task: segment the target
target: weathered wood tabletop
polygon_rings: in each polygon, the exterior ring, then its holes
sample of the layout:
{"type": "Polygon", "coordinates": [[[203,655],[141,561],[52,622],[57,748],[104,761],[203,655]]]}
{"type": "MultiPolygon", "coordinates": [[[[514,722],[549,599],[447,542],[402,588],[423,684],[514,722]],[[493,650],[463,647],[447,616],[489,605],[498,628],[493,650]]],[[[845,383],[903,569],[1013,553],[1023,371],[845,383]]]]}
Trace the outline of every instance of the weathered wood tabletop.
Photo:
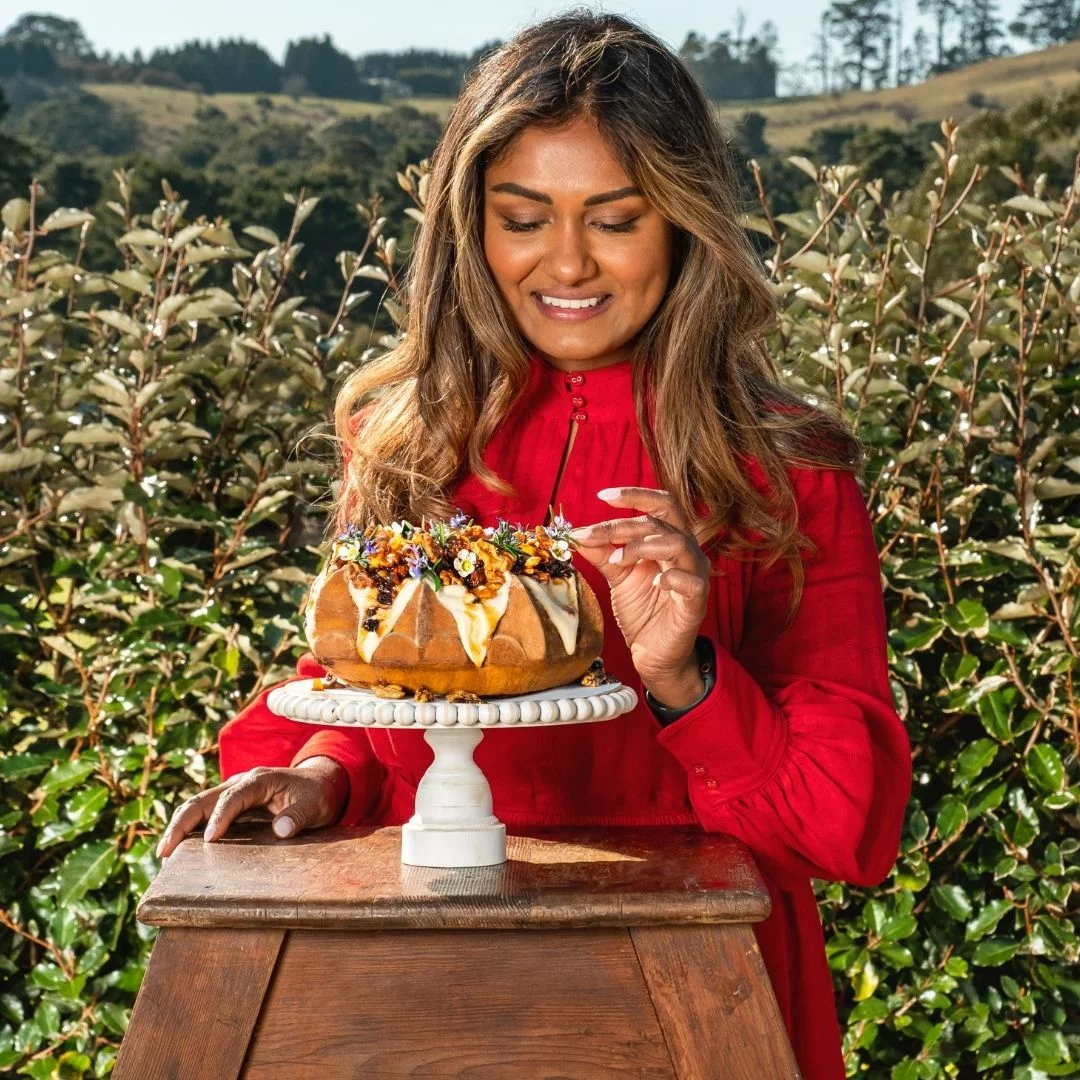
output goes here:
{"type": "Polygon", "coordinates": [[[263,825],[211,846],[190,838],[168,859],[139,906],[141,921],[162,927],[115,1071],[117,1080],[259,1077],[459,1077],[464,1078],[595,1077],[762,1078],[798,1075],[750,924],[768,916],[769,896],[745,847],[729,838],[680,827],[519,830],[508,838],[509,862],[493,867],[448,870],[401,865],[399,829],[332,829],[281,842],[263,825]]]}

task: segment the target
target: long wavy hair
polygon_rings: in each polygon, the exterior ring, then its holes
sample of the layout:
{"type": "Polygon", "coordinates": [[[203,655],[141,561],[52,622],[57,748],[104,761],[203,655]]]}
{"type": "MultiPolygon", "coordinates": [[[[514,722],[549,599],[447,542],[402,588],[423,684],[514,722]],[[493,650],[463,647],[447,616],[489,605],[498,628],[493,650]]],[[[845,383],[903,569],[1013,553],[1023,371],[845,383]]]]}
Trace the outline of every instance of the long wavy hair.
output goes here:
{"type": "Polygon", "coordinates": [[[739,220],[741,192],[731,154],[708,100],[679,56],[640,27],[619,15],[573,11],[527,28],[472,69],[432,158],[425,209],[407,276],[407,334],[396,348],[353,372],[337,396],[334,426],[349,459],[337,498],[335,524],[443,517],[453,511],[448,496],[454,480],[471,470],[492,490],[513,497],[513,489],[481,460],[484,447],[526,389],[529,346],[518,330],[485,261],[482,238],[484,170],[530,124],[555,128],[584,117],[594,120],[629,177],[675,229],[675,266],[667,294],[634,343],[631,361],[637,419],[659,479],[692,521],[698,542],[712,553],[788,560],[793,574],[793,611],[802,592],[802,563],[792,487],[785,469],[793,465],[857,469],[860,446],[840,419],[783,388],[762,341],[775,314],[775,294],[739,220]],[[378,391],[366,408],[361,440],[354,431],[357,406],[378,391]],[[758,463],[765,487],[748,476],[747,460],[758,463]]]}

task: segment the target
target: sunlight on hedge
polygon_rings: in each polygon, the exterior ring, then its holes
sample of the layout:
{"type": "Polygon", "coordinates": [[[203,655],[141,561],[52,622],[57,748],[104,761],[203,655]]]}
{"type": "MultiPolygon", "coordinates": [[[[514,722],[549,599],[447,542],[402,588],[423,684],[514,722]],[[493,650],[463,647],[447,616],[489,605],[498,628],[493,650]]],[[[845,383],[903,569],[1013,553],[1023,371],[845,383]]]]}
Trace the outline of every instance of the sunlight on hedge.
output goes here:
{"type": "MultiPolygon", "coordinates": [[[[3,204],[0,240],[0,626],[0,701],[7,713],[0,744],[3,980],[0,1069],[40,1077],[107,1074],[126,1023],[153,935],[134,922],[133,907],[154,872],[153,840],[175,804],[194,788],[214,781],[216,728],[267,684],[288,675],[302,647],[297,611],[318,562],[327,491],[336,465],[331,442],[302,435],[327,428],[335,386],[352,367],[391,342],[402,317],[396,245],[376,202],[357,208],[356,247],[339,255],[343,297],[336,311],[313,310],[302,294],[301,226],[318,202],[297,194],[290,234],[203,216],[166,183],[153,215],[132,215],[129,176],[120,171],[109,222],[66,208],[39,219],[36,190],[3,204]],[[116,235],[115,267],[106,274],[81,267],[90,229],[116,235]],[[349,315],[369,294],[387,293],[377,325],[357,324],[349,315]]],[[[837,404],[853,417],[870,453],[866,489],[882,553],[895,698],[913,736],[916,780],[901,860],[881,890],[820,887],[831,964],[841,993],[848,1072],[899,1077],[1065,1075],[1080,1054],[1077,925],[1077,562],[1080,372],[1080,177],[1064,192],[1013,174],[1017,195],[995,206],[980,201],[981,174],[948,122],[936,147],[941,173],[923,206],[843,167],[790,159],[820,190],[814,210],[773,216],[767,200],[744,222],[757,236],[785,305],[772,345],[788,380],[804,393],[837,404]]],[[[412,166],[398,177],[422,219],[425,168],[412,166]]]]}

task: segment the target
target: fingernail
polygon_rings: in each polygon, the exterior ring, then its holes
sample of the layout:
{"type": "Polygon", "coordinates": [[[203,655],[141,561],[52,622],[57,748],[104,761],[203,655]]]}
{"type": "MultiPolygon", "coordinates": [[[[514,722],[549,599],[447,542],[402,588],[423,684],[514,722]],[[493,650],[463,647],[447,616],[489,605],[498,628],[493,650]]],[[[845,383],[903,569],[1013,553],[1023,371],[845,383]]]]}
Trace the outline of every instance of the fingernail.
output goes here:
{"type": "Polygon", "coordinates": [[[217,831],[216,827],[208,825],[204,831],[203,838],[204,842],[211,842],[217,837],[217,831]]]}
{"type": "Polygon", "coordinates": [[[571,530],[569,535],[573,539],[582,539],[590,533],[592,528],[591,526],[585,526],[583,527],[577,527],[571,530]]]}
{"type": "Polygon", "coordinates": [[[607,501],[617,497],[619,492],[619,488],[605,488],[597,491],[597,497],[602,500],[607,501]]]}
{"type": "Polygon", "coordinates": [[[609,556],[607,560],[608,564],[619,564],[623,562],[625,548],[621,547],[616,547],[609,556]]]}
{"type": "Polygon", "coordinates": [[[155,852],[155,857],[160,858],[161,856],[163,845],[163,841],[159,840],[158,844],[156,845],[155,852]]]}
{"type": "Polygon", "coordinates": [[[663,572],[663,570],[656,574],[652,582],[653,587],[658,587],[660,583],[663,572]]]}
{"type": "Polygon", "coordinates": [[[285,815],[276,819],[273,823],[273,830],[276,836],[280,838],[288,838],[297,830],[293,820],[285,815]]]}

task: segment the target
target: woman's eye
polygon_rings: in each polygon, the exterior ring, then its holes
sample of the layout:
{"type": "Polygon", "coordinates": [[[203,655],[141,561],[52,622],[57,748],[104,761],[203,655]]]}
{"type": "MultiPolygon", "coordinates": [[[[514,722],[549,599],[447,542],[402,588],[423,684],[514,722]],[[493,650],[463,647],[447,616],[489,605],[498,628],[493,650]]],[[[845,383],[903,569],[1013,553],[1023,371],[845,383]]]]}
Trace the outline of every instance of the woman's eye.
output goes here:
{"type": "Polygon", "coordinates": [[[503,224],[503,228],[509,231],[516,232],[523,232],[532,231],[540,226],[543,222],[537,221],[525,222],[521,222],[511,219],[504,219],[503,224]]]}
{"type": "Polygon", "coordinates": [[[635,228],[636,218],[632,218],[627,221],[619,223],[596,222],[597,227],[603,231],[609,232],[622,233],[630,232],[635,228]]]}

